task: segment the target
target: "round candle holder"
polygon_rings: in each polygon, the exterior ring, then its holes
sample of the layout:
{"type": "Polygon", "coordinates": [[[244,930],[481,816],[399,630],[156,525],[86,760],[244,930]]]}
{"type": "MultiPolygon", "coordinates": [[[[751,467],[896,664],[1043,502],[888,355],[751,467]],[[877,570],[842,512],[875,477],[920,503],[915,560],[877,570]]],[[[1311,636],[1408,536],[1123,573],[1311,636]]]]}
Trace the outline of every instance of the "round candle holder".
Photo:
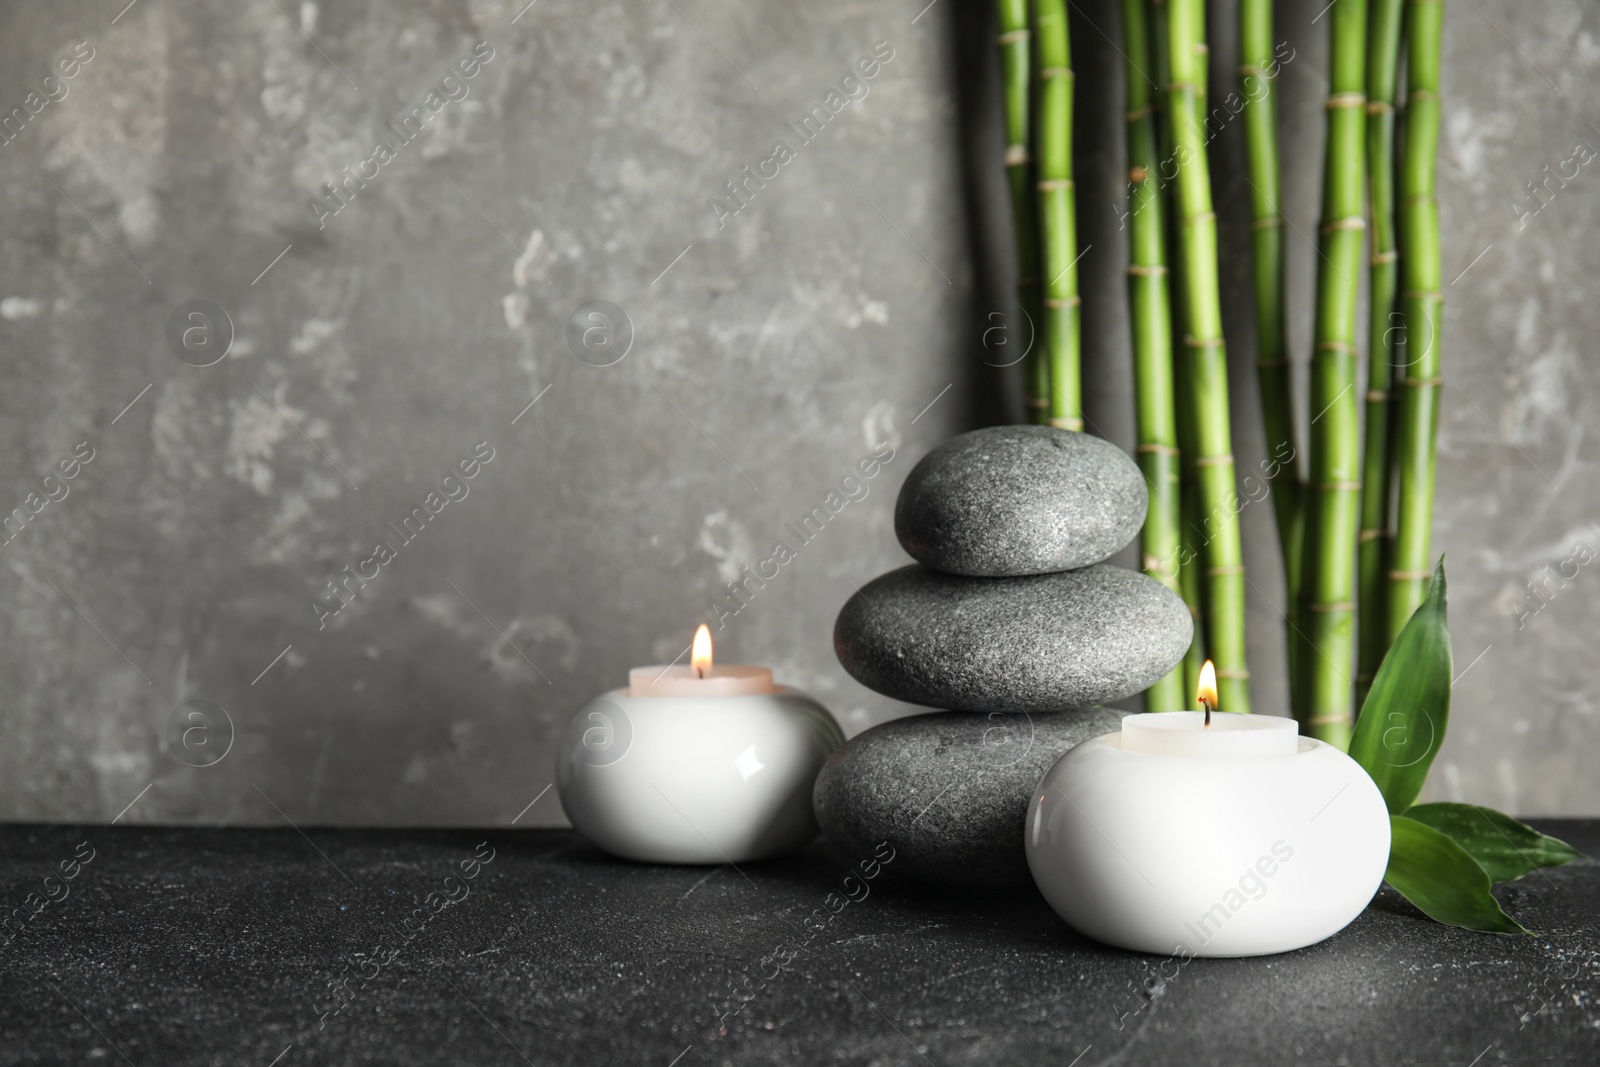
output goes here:
{"type": "Polygon", "coordinates": [[[1285,952],[1321,941],[1348,925],[1369,903],[1382,881],[1389,855],[1390,827],[1384,800],[1370,776],[1341,750],[1299,735],[1295,720],[1261,715],[1215,715],[1207,728],[1199,712],[1169,712],[1125,717],[1122,732],[1091,739],[1069,751],[1047,771],[1034,794],[1024,831],[1026,856],[1035,881],[1051,907],[1076,930],[1106,944],[1142,952],[1190,956],[1235,957],[1285,952]]]}
{"type": "Polygon", "coordinates": [[[634,694],[631,688],[616,689],[583,706],[571,717],[562,738],[557,775],[559,792],[569,820],[583,836],[614,856],[647,863],[720,864],[768,859],[798,850],[820,833],[811,802],[814,782],[828,756],[844,743],[841,729],[823,705],[793,688],[769,685],[766,691],[688,696],[634,694]]]}

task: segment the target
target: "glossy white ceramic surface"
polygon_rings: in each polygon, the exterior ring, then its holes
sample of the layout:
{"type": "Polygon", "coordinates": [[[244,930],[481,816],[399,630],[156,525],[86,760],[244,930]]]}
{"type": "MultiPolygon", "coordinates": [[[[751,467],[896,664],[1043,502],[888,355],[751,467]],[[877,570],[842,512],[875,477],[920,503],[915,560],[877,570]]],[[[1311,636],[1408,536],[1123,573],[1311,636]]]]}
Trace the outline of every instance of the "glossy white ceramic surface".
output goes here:
{"type": "Polygon", "coordinates": [[[1177,739],[1133,725],[1131,732],[1094,738],[1067,752],[1043,777],[1030,804],[1023,839],[1031,871],[1046,900],[1075,930],[1107,944],[1149,953],[1208,956],[1248,956],[1283,952],[1322,941],[1347,925],[1366,907],[1383,879],[1390,843],[1388,813],[1371,777],[1343,752],[1318,741],[1297,737],[1285,748],[1280,728],[1241,728],[1236,754],[1229,754],[1226,732],[1201,737],[1199,754],[1162,754],[1177,739]],[[1159,751],[1138,751],[1141,740],[1159,751]]]}
{"type": "Polygon", "coordinates": [[[812,806],[812,787],[824,762],[843,742],[843,733],[826,709],[805,694],[782,686],[767,694],[703,698],[630,695],[626,688],[612,691],[579,709],[569,722],[562,739],[557,776],[561,800],[574,827],[595,844],[616,856],[644,862],[690,864],[736,863],[773,857],[799,849],[819,833],[812,806]]]}

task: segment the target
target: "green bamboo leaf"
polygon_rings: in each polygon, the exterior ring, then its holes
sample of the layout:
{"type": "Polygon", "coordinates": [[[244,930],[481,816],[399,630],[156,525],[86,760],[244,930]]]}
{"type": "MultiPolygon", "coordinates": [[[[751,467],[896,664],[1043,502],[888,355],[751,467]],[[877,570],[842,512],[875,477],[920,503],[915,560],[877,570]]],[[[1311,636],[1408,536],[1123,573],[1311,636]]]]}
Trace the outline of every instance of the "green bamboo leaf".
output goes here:
{"type": "Polygon", "coordinates": [[[1391,815],[1405,812],[1418,797],[1433,759],[1443,741],[1447,726],[1453,666],[1447,623],[1446,579],[1441,557],[1421,606],[1416,610],[1385,657],[1367,697],[1348,752],[1369,773],[1381,790],[1391,815]]]}
{"type": "Polygon", "coordinates": [[[1457,803],[1434,803],[1411,807],[1404,815],[1447,835],[1475,859],[1494,884],[1517,879],[1536,869],[1562,865],[1582,855],[1565,842],[1541,833],[1517,820],[1492,809],[1457,803]]]}
{"type": "Polygon", "coordinates": [[[1452,839],[1428,825],[1405,816],[1391,815],[1392,845],[1385,880],[1425,914],[1444,924],[1477,931],[1507,934],[1532,934],[1503,911],[1491,894],[1489,877],[1475,859],[1452,839]]]}

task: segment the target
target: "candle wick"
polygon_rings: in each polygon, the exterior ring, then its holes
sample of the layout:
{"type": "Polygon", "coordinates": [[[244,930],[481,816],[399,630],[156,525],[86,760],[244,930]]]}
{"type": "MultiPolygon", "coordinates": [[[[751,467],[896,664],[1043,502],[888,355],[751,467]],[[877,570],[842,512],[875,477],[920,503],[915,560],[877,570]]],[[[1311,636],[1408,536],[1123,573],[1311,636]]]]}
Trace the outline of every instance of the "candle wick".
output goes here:
{"type": "Polygon", "coordinates": [[[1208,729],[1211,723],[1212,708],[1210,702],[1203,699],[1201,701],[1204,711],[1204,727],[1208,729]]]}
{"type": "Polygon", "coordinates": [[[703,667],[696,667],[697,677],[703,679],[705,675],[703,667]]]}

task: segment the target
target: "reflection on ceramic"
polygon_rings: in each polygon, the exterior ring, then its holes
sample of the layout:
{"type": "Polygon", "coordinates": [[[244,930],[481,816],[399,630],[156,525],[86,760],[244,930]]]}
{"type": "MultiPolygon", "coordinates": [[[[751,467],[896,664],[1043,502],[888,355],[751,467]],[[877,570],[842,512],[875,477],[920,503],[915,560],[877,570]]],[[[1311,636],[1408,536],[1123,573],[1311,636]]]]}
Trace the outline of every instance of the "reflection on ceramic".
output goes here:
{"type": "Polygon", "coordinates": [[[1347,926],[1368,904],[1382,881],[1390,846],[1389,818],[1381,795],[1367,772],[1337,748],[1299,736],[1295,720],[1263,715],[1216,715],[1206,728],[1200,712],[1170,712],[1124,718],[1122,732],[1091,739],[1069,751],[1044,775],[1030,804],[1023,841],[1037,886],[1055,911],[1079,932],[1110,945],[1151,953],[1191,956],[1253,956],[1288,951],[1321,941],[1347,926]]]}
{"type": "Polygon", "coordinates": [[[812,788],[823,763],[843,742],[843,733],[826,709],[800,691],[780,686],[770,692],[707,698],[687,696],[634,696],[625,687],[608,693],[575,712],[562,738],[557,776],[561,799],[572,825],[590,841],[616,856],[644,862],[690,864],[736,863],[773,857],[797,850],[819,833],[812,806],[812,788]]]}

